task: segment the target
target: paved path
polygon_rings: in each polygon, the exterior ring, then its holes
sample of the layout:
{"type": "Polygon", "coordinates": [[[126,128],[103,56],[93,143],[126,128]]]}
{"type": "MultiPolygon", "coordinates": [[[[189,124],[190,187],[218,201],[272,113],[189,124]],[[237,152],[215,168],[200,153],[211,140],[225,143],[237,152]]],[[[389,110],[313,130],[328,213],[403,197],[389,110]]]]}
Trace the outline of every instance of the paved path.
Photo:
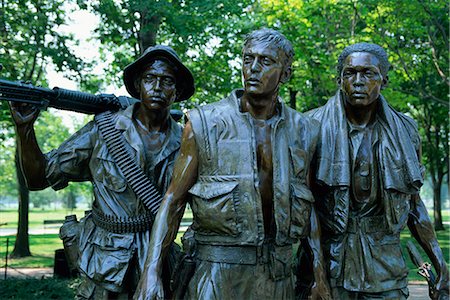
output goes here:
{"type": "MultiPolygon", "coordinates": [[[[8,268],[7,273],[7,278],[22,278],[20,279],[29,278],[36,278],[40,279],[45,278],[51,278],[53,275],[53,268],[22,268],[14,269],[8,268]]],[[[410,295],[409,300],[425,300],[430,299],[428,296],[428,288],[425,282],[411,282],[409,286],[408,285],[410,295]]],[[[0,280],[4,279],[5,268],[0,268],[0,280]]]]}

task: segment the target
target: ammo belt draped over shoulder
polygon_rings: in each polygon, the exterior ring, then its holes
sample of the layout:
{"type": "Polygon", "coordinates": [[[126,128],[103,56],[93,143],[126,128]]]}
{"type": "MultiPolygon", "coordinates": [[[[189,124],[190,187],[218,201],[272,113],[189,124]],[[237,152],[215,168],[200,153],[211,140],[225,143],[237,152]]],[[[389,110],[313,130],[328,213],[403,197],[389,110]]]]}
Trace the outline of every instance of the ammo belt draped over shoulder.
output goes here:
{"type": "Polygon", "coordinates": [[[146,231],[151,229],[154,218],[150,211],[142,215],[131,217],[119,217],[108,215],[103,213],[97,209],[93,208],[92,213],[94,224],[110,232],[117,233],[130,233],[141,232],[146,231]]]}

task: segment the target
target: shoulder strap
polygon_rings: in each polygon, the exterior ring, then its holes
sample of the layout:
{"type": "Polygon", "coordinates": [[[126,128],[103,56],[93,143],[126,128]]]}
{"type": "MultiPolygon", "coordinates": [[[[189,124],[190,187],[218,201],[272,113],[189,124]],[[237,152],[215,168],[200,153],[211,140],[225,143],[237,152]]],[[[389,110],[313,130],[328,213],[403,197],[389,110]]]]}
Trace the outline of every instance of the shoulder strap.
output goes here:
{"type": "Polygon", "coordinates": [[[115,128],[115,117],[111,111],[110,111],[95,115],[95,121],[98,126],[107,146],[108,150],[119,167],[131,188],[137,196],[152,213],[156,215],[162,201],[162,196],[142,170],[132,158],[131,152],[120,131],[115,128]]]}

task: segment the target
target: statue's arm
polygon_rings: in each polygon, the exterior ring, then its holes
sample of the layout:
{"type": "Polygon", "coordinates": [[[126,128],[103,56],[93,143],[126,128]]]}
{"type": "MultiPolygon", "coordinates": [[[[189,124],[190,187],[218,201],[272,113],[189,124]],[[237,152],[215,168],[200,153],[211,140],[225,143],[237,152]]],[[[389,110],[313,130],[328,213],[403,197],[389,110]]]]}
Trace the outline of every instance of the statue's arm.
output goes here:
{"type": "Polygon", "coordinates": [[[321,240],[320,224],[319,223],[318,217],[313,205],[311,213],[310,220],[311,227],[310,234],[308,238],[308,242],[310,246],[313,261],[312,261],[314,277],[314,285],[312,286],[311,293],[312,299],[331,299],[331,293],[330,288],[328,282],[326,269],[323,254],[323,250],[321,240]]]}
{"type": "Polygon", "coordinates": [[[47,161],[40,148],[37,141],[34,128],[34,123],[39,114],[39,110],[36,106],[24,104],[10,103],[10,110],[16,131],[17,148],[19,163],[23,172],[28,189],[33,190],[40,190],[49,186],[49,185],[46,179],[45,172],[47,161]]]}
{"type": "MultiPolygon", "coordinates": [[[[444,259],[443,253],[440,247],[431,221],[426,208],[418,193],[411,196],[410,204],[411,206],[407,224],[410,230],[412,235],[418,242],[427,254],[436,270],[437,274],[436,289],[439,292],[436,294],[443,294],[448,296],[449,288],[449,273],[448,268],[444,259]]],[[[419,136],[418,141],[416,146],[417,156],[420,162],[421,161],[422,151],[419,136]]]]}
{"type": "Polygon", "coordinates": [[[421,200],[419,195],[413,195],[411,202],[411,210],[408,219],[408,226],[412,234],[427,254],[436,270],[437,274],[436,290],[440,293],[448,293],[449,289],[449,273],[442,251],[440,247],[430,219],[425,206],[421,200]]]}
{"type": "Polygon", "coordinates": [[[198,154],[191,123],[187,122],[183,132],[180,154],[175,164],[173,176],[171,182],[160,207],[153,226],[149,248],[150,250],[146,262],[146,266],[140,281],[134,299],[164,299],[163,288],[161,280],[162,264],[165,255],[169,250],[171,244],[175,238],[186,206],[188,191],[197,180],[198,164],[198,154]]]}
{"type": "MultiPolygon", "coordinates": [[[[331,292],[328,281],[327,275],[327,271],[323,254],[322,239],[320,225],[314,202],[312,208],[310,218],[310,233],[307,240],[311,250],[313,262],[312,262],[314,277],[314,283],[311,289],[311,293],[312,299],[331,299],[331,292]]],[[[317,160],[316,153],[314,153],[309,172],[308,171],[307,182],[308,186],[313,190],[315,187],[314,180],[315,182],[315,173],[317,160]]]]}

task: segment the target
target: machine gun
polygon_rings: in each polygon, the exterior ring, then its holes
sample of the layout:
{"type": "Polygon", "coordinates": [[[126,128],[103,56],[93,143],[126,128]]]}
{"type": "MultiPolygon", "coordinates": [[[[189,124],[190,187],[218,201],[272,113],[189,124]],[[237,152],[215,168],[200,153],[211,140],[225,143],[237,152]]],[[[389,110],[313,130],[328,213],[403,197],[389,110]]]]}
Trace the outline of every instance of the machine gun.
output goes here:
{"type": "MultiPolygon", "coordinates": [[[[51,89],[33,86],[32,84],[23,82],[17,82],[0,79],[0,100],[33,104],[42,110],[46,110],[48,107],[88,114],[95,114],[109,110],[115,111],[126,108],[130,105],[141,101],[137,99],[125,96],[116,96],[113,94],[101,94],[97,95],[55,87],[51,89]]],[[[181,119],[184,114],[178,110],[171,110],[171,116],[177,121],[181,119]]]]}
{"type": "Polygon", "coordinates": [[[425,262],[415,246],[411,241],[408,241],[406,247],[407,245],[407,250],[410,257],[412,261],[419,269],[417,273],[426,279],[428,284],[429,290],[429,295],[431,299],[435,299],[437,295],[436,286],[436,277],[432,271],[431,264],[427,262],[425,262]]]}
{"type": "Polygon", "coordinates": [[[104,94],[94,95],[87,93],[69,90],[56,87],[52,89],[34,86],[30,83],[16,82],[0,79],[0,100],[33,104],[43,111],[49,107],[89,114],[94,114],[109,110],[117,111],[139,101],[140,100],[134,98],[123,96],[118,97],[112,94],[104,94]]]}

